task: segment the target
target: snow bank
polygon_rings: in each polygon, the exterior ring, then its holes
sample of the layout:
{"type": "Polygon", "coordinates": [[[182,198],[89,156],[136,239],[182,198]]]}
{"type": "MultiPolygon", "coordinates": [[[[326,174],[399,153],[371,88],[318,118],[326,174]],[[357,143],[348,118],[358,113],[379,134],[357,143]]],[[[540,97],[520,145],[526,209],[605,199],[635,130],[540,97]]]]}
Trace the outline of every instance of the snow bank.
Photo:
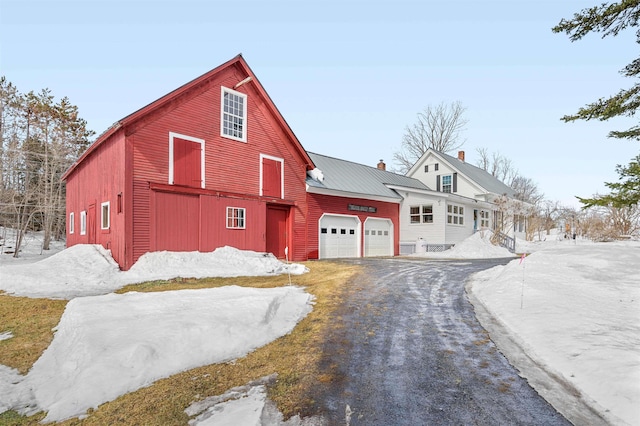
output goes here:
{"type": "Polygon", "coordinates": [[[575,244],[568,242],[553,245],[530,255],[523,262],[516,260],[503,267],[499,267],[477,274],[469,286],[474,295],[526,353],[547,371],[578,389],[585,402],[601,414],[612,424],[640,425],[640,266],[640,243],[575,244]]]}
{"type": "Polygon", "coordinates": [[[111,292],[123,286],[118,279],[121,271],[109,252],[100,245],[76,245],[61,251],[51,256],[37,262],[25,264],[21,263],[3,265],[0,281],[0,289],[12,295],[39,298],[46,298],[69,299],[76,296],[103,294],[111,292]]]}
{"type": "Polygon", "coordinates": [[[212,252],[166,252],[168,251],[146,253],[135,263],[129,271],[123,273],[123,279],[130,283],[151,280],[170,279],[178,277],[201,278],[213,276],[220,277],[251,276],[278,275],[288,273],[299,275],[309,271],[301,264],[286,264],[280,261],[271,254],[251,251],[242,251],[232,247],[226,246],[217,249],[212,252]]]}
{"type": "Polygon", "coordinates": [[[477,232],[454,246],[453,248],[442,252],[431,252],[415,253],[409,256],[442,259],[470,259],[493,258],[503,258],[514,257],[514,254],[502,247],[493,245],[490,240],[492,233],[488,231],[486,232],[477,232]]]}
{"type": "Polygon", "coordinates": [[[8,405],[24,414],[31,414],[41,410],[48,411],[45,421],[58,421],[84,415],[88,409],[150,384],[157,380],[192,368],[226,361],[241,357],[261,346],[291,331],[298,321],[305,317],[311,310],[311,296],[300,288],[290,286],[268,289],[245,288],[230,286],[224,288],[144,293],[136,292],[77,298],[69,302],[58,326],[52,343],[34,365],[24,380],[16,381],[15,373],[9,370],[4,373],[9,382],[1,380],[0,401],[9,400],[8,405]]]}
{"type": "Polygon", "coordinates": [[[126,285],[150,280],[171,279],[179,277],[191,278],[276,275],[288,273],[298,275],[309,271],[306,267],[300,264],[285,264],[270,254],[240,250],[230,247],[223,247],[207,253],[193,252],[157,252],[144,254],[129,271],[121,271],[108,250],[99,245],[75,245],[41,261],[28,264],[4,264],[0,284],[0,289],[12,295],[40,298],[70,299],[81,296],[90,296],[110,293],[126,285]]]}

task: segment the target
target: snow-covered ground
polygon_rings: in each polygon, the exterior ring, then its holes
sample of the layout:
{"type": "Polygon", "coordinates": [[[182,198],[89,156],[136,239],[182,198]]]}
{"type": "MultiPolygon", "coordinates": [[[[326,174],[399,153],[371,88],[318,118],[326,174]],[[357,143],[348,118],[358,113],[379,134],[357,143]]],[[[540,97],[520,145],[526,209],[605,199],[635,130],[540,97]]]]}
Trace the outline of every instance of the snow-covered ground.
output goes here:
{"type": "MultiPolygon", "coordinates": [[[[531,359],[559,382],[569,384],[564,391],[573,389],[579,393],[586,405],[597,411],[608,423],[616,425],[640,425],[640,242],[595,243],[553,239],[543,244],[528,244],[528,250],[537,250],[526,257],[478,274],[467,287],[506,333],[531,359]]],[[[565,395],[553,395],[551,390],[548,399],[556,398],[560,412],[574,410],[565,395]]],[[[546,386],[537,390],[545,397],[546,386]]]]}
{"type": "MultiPolygon", "coordinates": [[[[102,248],[83,246],[71,249],[38,262],[39,250],[23,253],[23,259],[0,258],[0,290],[32,297],[72,298],[57,328],[54,341],[26,376],[0,365],[0,412],[12,408],[28,412],[47,410],[49,421],[83,414],[86,409],[179,371],[217,361],[212,352],[220,351],[219,360],[238,357],[265,343],[256,336],[271,332],[269,340],[287,332],[310,310],[310,296],[295,286],[261,290],[234,287],[204,290],[188,290],[166,293],[131,293],[119,295],[109,293],[129,282],[175,277],[177,265],[185,265],[176,275],[199,277],[221,273],[225,276],[285,273],[304,273],[302,265],[289,266],[262,254],[225,248],[219,254],[225,258],[216,264],[215,255],[156,253],[128,272],[119,272],[102,248]],[[204,335],[215,335],[218,346],[198,355],[182,348],[202,347],[204,335]],[[119,374],[101,374],[118,368],[119,374]],[[99,383],[91,382],[93,376],[103,378],[99,383]],[[156,320],[167,317],[167,323],[156,320]]],[[[473,301],[482,305],[510,336],[540,366],[581,394],[582,399],[613,425],[640,425],[640,242],[596,243],[580,240],[559,240],[552,236],[543,242],[518,244],[517,251],[531,254],[477,275],[466,285],[473,301]]],[[[251,418],[266,424],[281,424],[263,415],[270,408],[260,384],[188,408],[194,425],[218,424],[227,420],[233,425],[251,418]]],[[[424,255],[439,258],[478,258],[511,256],[507,251],[490,245],[487,236],[476,234],[446,253],[424,255]]],[[[0,339],[12,338],[0,324],[0,339]]]]}
{"type": "Polygon", "coordinates": [[[419,252],[409,255],[412,257],[420,257],[436,259],[468,259],[491,258],[506,258],[516,256],[505,248],[498,246],[492,245],[490,241],[492,234],[490,231],[481,231],[474,234],[450,249],[442,252],[419,252]]]}
{"type": "MultiPolygon", "coordinates": [[[[80,245],[45,255],[34,244],[26,248],[18,260],[6,254],[0,260],[0,289],[14,296],[61,298],[70,299],[55,332],[54,340],[25,377],[16,370],[0,364],[0,413],[12,408],[24,414],[47,411],[46,421],[57,421],[84,415],[88,409],[114,399],[121,395],[152,384],[156,380],[196,367],[236,359],[287,333],[312,310],[312,297],[301,288],[289,285],[267,289],[228,286],[223,288],[146,293],[132,292],[117,295],[113,291],[129,283],[177,277],[250,276],[305,273],[307,269],[303,265],[282,263],[270,255],[224,247],[210,253],[154,253],[143,256],[129,272],[120,271],[108,252],[99,246],[80,245]]],[[[254,390],[249,398],[242,398],[246,411],[262,411],[267,395],[254,390]]],[[[0,325],[0,339],[5,340],[13,336],[0,325]]],[[[290,282],[283,275],[283,285],[290,282]]]]}

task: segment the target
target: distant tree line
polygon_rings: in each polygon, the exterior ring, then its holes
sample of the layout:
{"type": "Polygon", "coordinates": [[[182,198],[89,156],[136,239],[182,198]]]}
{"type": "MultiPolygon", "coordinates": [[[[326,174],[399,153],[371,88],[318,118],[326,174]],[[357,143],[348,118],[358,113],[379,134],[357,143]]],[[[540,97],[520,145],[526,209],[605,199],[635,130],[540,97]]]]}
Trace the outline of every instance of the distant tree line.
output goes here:
{"type": "MultiPolygon", "coordinates": [[[[42,231],[44,235],[43,249],[48,251],[51,239],[59,239],[65,236],[65,187],[60,177],[89,145],[93,132],[87,129],[86,121],[79,117],[78,109],[65,97],[56,102],[50,90],[44,89],[39,92],[20,93],[3,75],[0,79],[0,226],[15,233],[15,245],[11,249],[17,258],[25,235],[29,231],[42,231]]],[[[2,245],[6,243],[6,235],[0,235],[2,245]]]]}

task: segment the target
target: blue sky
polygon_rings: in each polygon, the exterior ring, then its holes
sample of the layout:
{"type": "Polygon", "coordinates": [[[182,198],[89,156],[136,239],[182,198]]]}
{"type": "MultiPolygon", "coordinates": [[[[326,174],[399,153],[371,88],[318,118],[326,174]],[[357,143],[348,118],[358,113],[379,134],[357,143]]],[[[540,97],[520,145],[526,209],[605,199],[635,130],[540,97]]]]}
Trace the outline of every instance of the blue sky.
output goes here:
{"type": "Polygon", "coordinates": [[[631,86],[633,82],[618,72],[638,54],[632,31],[605,40],[594,34],[572,44],[565,35],[551,33],[551,29],[560,19],[601,2],[592,0],[460,0],[456,1],[368,0],[253,0],[220,1],[216,0],[109,0],[62,1],[0,0],[0,72],[22,92],[50,88],[57,99],[67,95],[94,132],[101,133],[112,123],[237,55],[241,52],[305,148],[310,151],[374,166],[382,158],[391,168],[393,153],[398,150],[405,128],[415,122],[417,113],[429,105],[459,101],[466,107],[467,126],[463,134],[467,161],[476,164],[478,147],[507,156],[521,174],[534,180],[548,199],[577,207],[574,197],[606,192],[605,181],[616,181],[615,164],[627,164],[640,150],[639,143],[606,138],[609,130],[631,127],[632,119],[617,119],[606,122],[563,123],[559,117],[575,112],[581,106],[631,86]]]}

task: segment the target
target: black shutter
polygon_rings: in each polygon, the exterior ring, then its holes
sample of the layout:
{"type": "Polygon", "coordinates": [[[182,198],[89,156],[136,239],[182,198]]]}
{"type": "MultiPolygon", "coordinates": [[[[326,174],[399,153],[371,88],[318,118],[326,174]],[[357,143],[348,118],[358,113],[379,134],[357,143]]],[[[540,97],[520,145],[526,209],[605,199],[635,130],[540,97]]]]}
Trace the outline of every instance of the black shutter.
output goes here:
{"type": "Polygon", "coordinates": [[[440,175],[437,175],[436,180],[436,191],[439,192],[440,192],[440,175]]]}
{"type": "Polygon", "coordinates": [[[452,192],[455,193],[457,192],[457,173],[454,173],[453,175],[452,182],[452,192]]]}

